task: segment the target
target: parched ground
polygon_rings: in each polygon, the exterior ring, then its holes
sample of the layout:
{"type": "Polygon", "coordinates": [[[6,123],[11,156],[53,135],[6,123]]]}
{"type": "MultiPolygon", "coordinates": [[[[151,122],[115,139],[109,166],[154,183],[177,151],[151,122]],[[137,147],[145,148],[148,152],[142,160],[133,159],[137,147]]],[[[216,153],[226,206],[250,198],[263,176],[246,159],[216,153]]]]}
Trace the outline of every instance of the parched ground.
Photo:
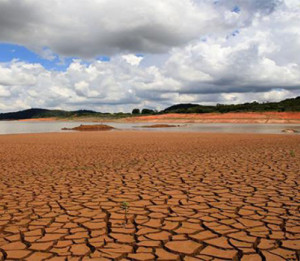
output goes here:
{"type": "Polygon", "coordinates": [[[207,260],[300,260],[300,135],[263,135],[129,132],[98,132],[0,136],[0,260],[182,260],[186,261],[207,260]],[[128,223],[125,224],[125,211],[121,207],[121,202],[128,202],[128,223]]]}

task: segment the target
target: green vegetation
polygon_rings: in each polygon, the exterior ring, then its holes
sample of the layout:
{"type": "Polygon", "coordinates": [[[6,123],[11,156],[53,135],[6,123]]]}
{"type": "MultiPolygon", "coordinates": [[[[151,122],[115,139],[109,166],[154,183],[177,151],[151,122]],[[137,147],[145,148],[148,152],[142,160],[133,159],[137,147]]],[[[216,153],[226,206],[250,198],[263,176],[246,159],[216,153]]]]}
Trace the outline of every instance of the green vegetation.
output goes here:
{"type": "Polygon", "coordinates": [[[17,120],[24,119],[47,118],[52,118],[67,119],[82,118],[86,118],[90,117],[102,119],[104,120],[126,118],[124,117],[129,117],[132,115],[129,113],[125,113],[121,112],[117,113],[110,114],[112,113],[105,113],[97,112],[89,110],[67,111],[61,110],[34,109],[29,109],[23,111],[8,113],[4,113],[0,114],[0,120],[17,120]]]}
{"type": "Polygon", "coordinates": [[[124,202],[121,203],[121,210],[122,208],[125,212],[125,221],[124,225],[126,225],[128,223],[127,212],[129,208],[129,203],[124,201],[124,202]]]}
{"type": "Polygon", "coordinates": [[[0,120],[16,120],[23,119],[46,118],[74,119],[83,118],[98,118],[101,120],[106,120],[119,119],[133,116],[144,115],[150,115],[168,113],[217,113],[240,112],[268,112],[272,111],[277,112],[300,112],[300,96],[296,98],[288,99],[278,102],[272,102],[260,103],[256,102],[240,104],[230,104],[232,105],[218,104],[215,106],[207,106],[195,104],[178,104],[167,108],[159,112],[155,110],[145,108],[141,110],[137,108],[133,109],[132,113],[125,113],[121,112],[117,113],[104,113],[88,110],[66,111],[62,110],[30,109],[18,112],[4,113],[0,113],[0,120]]]}
{"type": "Polygon", "coordinates": [[[149,109],[142,109],[141,113],[145,115],[146,114],[151,114],[149,115],[153,114],[156,114],[157,112],[157,111],[149,109]]]}
{"type": "Polygon", "coordinates": [[[174,105],[162,111],[161,113],[209,113],[216,112],[220,113],[237,112],[266,112],[270,111],[281,112],[300,112],[300,97],[291,99],[287,99],[280,102],[272,102],[260,103],[256,102],[240,104],[235,104],[237,105],[232,104],[230,105],[218,104],[215,106],[205,106],[194,104],[182,104],[174,105]]]}
{"type": "Polygon", "coordinates": [[[139,109],[136,108],[132,110],[132,114],[135,115],[140,114],[140,109],[139,109]]]}
{"type": "Polygon", "coordinates": [[[290,155],[291,157],[295,157],[295,152],[292,150],[290,150],[290,155]]]}

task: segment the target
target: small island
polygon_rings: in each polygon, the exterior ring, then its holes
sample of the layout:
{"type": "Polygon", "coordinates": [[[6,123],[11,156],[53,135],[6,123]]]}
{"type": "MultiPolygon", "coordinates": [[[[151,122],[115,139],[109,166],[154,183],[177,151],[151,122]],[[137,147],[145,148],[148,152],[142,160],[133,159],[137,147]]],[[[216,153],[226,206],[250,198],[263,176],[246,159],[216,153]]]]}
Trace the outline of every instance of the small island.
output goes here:
{"type": "Polygon", "coordinates": [[[294,129],[285,129],[281,131],[284,133],[290,133],[288,134],[298,133],[298,131],[294,129]]]}
{"type": "Polygon", "coordinates": [[[102,124],[98,124],[96,125],[82,125],[72,128],[62,128],[62,130],[75,131],[107,131],[115,129],[114,127],[107,125],[102,124]]]}

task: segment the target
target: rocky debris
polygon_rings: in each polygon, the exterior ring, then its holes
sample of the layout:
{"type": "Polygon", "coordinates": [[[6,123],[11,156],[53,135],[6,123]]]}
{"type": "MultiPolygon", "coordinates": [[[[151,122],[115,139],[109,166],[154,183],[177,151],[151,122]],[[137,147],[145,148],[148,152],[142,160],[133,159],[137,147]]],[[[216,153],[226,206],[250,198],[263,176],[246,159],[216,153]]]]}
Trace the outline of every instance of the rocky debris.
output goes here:
{"type": "Polygon", "coordinates": [[[298,131],[294,129],[285,129],[281,131],[284,133],[290,133],[288,134],[298,133],[298,131]]]}

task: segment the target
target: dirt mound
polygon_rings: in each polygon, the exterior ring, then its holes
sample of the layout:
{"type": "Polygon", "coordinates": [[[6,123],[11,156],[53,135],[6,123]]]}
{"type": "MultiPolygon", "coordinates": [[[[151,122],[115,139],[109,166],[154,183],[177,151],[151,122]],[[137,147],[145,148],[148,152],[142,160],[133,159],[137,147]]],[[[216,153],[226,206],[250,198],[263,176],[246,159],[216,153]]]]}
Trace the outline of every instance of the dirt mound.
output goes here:
{"type": "Polygon", "coordinates": [[[155,125],[151,125],[145,126],[147,125],[143,126],[139,126],[137,127],[144,128],[169,128],[180,127],[180,125],[176,125],[162,124],[153,124],[155,125]]]}
{"type": "Polygon", "coordinates": [[[64,128],[61,130],[67,130],[84,131],[106,131],[110,130],[115,129],[114,127],[107,125],[102,124],[99,124],[95,125],[81,125],[77,127],[71,128],[64,128]]]}

